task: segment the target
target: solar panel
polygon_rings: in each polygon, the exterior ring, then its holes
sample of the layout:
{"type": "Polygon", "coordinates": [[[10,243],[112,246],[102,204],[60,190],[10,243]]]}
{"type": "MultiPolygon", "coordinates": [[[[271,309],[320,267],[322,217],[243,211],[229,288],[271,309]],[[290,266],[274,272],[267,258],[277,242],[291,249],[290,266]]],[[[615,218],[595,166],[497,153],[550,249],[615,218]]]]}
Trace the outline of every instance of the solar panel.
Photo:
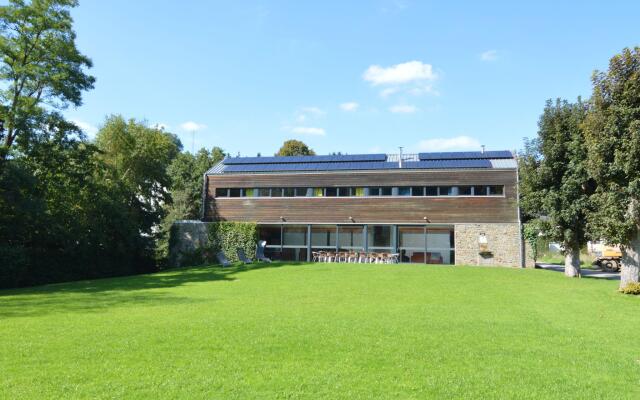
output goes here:
{"type": "MultiPolygon", "coordinates": [[[[282,172],[295,171],[299,172],[304,171],[310,172],[321,171],[354,170],[368,170],[399,169],[397,162],[334,162],[332,163],[300,163],[296,164],[290,163],[268,164],[237,164],[225,166],[224,173],[257,172],[282,172]]],[[[416,161],[408,161],[403,164],[403,168],[408,169],[445,169],[468,168],[492,168],[491,160],[479,159],[471,159],[469,160],[438,160],[416,161]]]]}
{"type": "Polygon", "coordinates": [[[450,160],[428,160],[409,162],[404,163],[405,168],[426,169],[450,169],[473,168],[492,168],[492,164],[490,160],[484,159],[454,159],[450,160]]]}
{"type": "Polygon", "coordinates": [[[293,156],[271,157],[229,157],[224,159],[223,161],[225,165],[249,164],[274,164],[297,163],[323,163],[346,162],[379,162],[386,161],[386,154],[361,154],[359,155],[333,155],[311,156],[293,156]]]}
{"type": "Polygon", "coordinates": [[[509,151],[492,151],[478,152],[447,152],[425,153],[420,153],[419,156],[420,160],[453,160],[476,159],[513,159],[513,154],[509,151]]]}

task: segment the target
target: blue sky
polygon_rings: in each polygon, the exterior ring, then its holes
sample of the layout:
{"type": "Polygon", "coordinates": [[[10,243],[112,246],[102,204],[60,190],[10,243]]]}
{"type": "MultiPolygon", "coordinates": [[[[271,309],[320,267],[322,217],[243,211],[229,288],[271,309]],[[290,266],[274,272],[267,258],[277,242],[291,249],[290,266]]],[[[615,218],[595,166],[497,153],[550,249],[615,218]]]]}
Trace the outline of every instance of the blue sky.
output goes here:
{"type": "Polygon", "coordinates": [[[82,107],[65,112],[92,134],[110,112],[163,125],[180,136],[186,149],[190,151],[192,131],[196,148],[218,146],[235,155],[273,154],[286,138],[302,139],[320,154],[333,153],[397,152],[398,145],[410,152],[478,149],[482,143],[489,149],[520,149],[523,137],[535,135],[539,115],[547,98],[589,96],[592,70],[606,68],[609,58],[626,46],[640,45],[639,27],[640,2],[561,2],[557,1],[513,2],[341,1],[244,1],[240,2],[83,0],[73,12],[80,49],[94,60],[95,89],[85,95],[82,107]]]}

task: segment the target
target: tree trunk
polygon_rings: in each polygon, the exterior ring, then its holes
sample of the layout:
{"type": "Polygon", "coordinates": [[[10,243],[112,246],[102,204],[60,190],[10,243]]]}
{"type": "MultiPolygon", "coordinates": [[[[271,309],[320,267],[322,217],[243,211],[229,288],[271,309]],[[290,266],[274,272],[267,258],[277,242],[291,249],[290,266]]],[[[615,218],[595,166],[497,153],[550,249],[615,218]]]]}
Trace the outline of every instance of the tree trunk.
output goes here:
{"type": "Polygon", "coordinates": [[[627,284],[639,281],[640,269],[640,231],[636,231],[630,242],[626,246],[622,246],[621,251],[622,251],[620,288],[624,288],[627,284]]]}
{"type": "Polygon", "coordinates": [[[565,259],[565,269],[564,271],[566,276],[571,277],[575,277],[580,276],[580,250],[579,246],[574,248],[566,248],[565,259]]]}

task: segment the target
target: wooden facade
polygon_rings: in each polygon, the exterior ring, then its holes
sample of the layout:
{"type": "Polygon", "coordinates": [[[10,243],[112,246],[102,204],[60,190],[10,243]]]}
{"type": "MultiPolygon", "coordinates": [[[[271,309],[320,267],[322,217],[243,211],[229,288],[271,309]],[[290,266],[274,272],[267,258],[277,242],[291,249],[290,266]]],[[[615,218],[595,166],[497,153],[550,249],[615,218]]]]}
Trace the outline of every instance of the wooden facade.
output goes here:
{"type": "Polygon", "coordinates": [[[395,170],[374,171],[343,171],[315,173],[293,173],[213,174],[205,176],[205,203],[203,219],[207,221],[252,221],[260,223],[334,223],[338,224],[355,223],[394,223],[413,224],[436,223],[518,223],[517,188],[517,173],[515,169],[395,170]],[[307,187],[364,187],[387,186],[436,186],[440,185],[504,185],[504,196],[471,196],[415,197],[405,196],[371,197],[236,197],[215,198],[215,188],[307,187]]]}

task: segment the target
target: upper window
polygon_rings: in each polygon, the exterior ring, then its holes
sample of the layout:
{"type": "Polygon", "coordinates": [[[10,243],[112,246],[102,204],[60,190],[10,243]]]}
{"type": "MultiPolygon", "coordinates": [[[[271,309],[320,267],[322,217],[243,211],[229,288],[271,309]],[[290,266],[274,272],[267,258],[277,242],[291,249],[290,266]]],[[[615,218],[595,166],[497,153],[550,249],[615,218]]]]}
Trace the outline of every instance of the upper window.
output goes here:
{"type": "Polygon", "coordinates": [[[458,189],[458,194],[456,195],[464,196],[468,196],[472,195],[472,187],[470,186],[459,186],[458,189]]]}
{"type": "Polygon", "coordinates": [[[489,195],[503,195],[504,193],[504,186],[497,185],[493,185],[488,187],[489,191],[489,195]]]}
{"type": "Polygon", "coordinates": [[[236,188],[232,188],[230,189],[229,190],[229,197],[241,197],[242,193],[242,189],[236,188]]]}
{"type": "Polygon", "coordinates": [[[414,196],[424,196],[424,187],[412,187],[411,190],[411,195],[414,196]]]}
{"type": "Polygon", "coordinates": [[[410,196],[411,194],[411,187],[398,187],[398,195],[401,196],[410,196]]]}
{"type": "Polygon", "coordinates": [[[425,189],[425,195],[428,196],[437,196],[438,194],[438,187],[434,186],[427,186],[425,189]]]}
{"type": "Polygon", "coordinates": [[[330,188],[326,188],[325,191],[325,196],[329,197],[333,197],[337,196],[338,192],[338,188],[332,187],[330,188]]]}
{"type": "Polygon", "coordinates": [[[283,191],[283,196],[286,197],[294,197],[295,193],[295,188],[284,188],[283,191]]]}
{"type": "Polygon", "coordinates": [[[473,194],[476,196],[486,196],[488,191],[488,190],[487,186],[482,185],[478,185],[473,187],[473,194]]]}
{"type": "Polygon", "coordinates": [[[216,188],[215,192],[215,196],[218,197],[227,197],[228,195],[228,189],[226,188],[216,188]]]}
{"type": "Polygon", "coordinates": [[[504,186],[500,185],[465,185],[463,186],[416,186],[410,187],[406,186],[396,187],[371,187],[367,188],[359,187],[343,187],[309,188],[304,187],[292,188],[215,188],[215,197],[321,197],[325,196],[330,197],[359,197],[370,196],[374,197],[379,196],[412,196],[416,197],[427,196],[433,197],[438,196],[504,196],[504,186]]]}

